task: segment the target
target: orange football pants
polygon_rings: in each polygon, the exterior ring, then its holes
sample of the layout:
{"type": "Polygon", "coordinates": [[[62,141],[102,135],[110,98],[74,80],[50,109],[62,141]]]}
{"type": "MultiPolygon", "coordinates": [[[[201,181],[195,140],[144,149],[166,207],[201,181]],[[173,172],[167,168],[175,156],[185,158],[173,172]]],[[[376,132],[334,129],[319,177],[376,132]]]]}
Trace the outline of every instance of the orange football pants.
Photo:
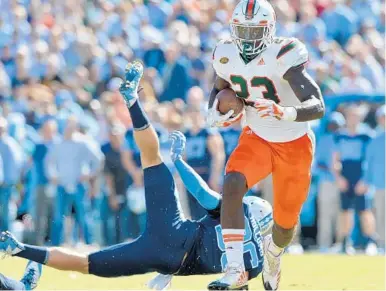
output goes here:
{"type": "Polygon", "coordinates": [[[247,180],[248,188],[250,188],[263,179],[272,173],[273,183],[273,215],[275,223],[285,229],[289,229],[293,227],[297,224],[299,215],[303,204],[307,198],[311,179],[311,167],[313,156],[313,138],[307,134],[295,140],[289,142],[277,143],[269,142],[256,135],[249,127],[245,127],[240,137],[238,145],[230,157],[226,167],[226,173],[237,172],[243,174],[247,180]]]}

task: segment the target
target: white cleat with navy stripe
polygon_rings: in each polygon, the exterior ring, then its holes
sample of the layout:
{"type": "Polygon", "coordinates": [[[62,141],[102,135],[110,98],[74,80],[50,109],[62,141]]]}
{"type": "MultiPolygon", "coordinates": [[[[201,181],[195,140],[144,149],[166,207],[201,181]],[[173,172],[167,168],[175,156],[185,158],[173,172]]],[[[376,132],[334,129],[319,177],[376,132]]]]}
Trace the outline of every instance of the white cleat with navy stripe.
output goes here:
{"type": "Polygon", "coordinates": [[[265,290],[278,290],[281,276],[281,254],[278,256],[273,255],[269,250],[269,246],[272,242],[272,235],[269,235],[264,238],[264,265],[262,274],[263,284],[265,290]]]}

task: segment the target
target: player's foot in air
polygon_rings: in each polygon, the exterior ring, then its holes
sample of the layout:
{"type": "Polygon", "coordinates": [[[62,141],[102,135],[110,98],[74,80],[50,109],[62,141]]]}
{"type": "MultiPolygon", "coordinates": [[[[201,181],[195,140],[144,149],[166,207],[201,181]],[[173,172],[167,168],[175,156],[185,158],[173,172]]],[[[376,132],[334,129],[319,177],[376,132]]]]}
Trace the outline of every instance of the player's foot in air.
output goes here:
{"type": "Polygon", "coordinates": [[[25,285],[26,290],[30,290],[35,289],[40,278],[42,273],[42,265],[38,263],[31,261],[29,261],[25,270],[24,276],[23,277],[20,281],[25,285]]]}
{"type": "Polygon", "coordinates": [[[0,237],[0,253],[11,256],[16,254],[24,250],[24,246],[19,242],[16,239],[10,232],[6,231],[7,232],[1,232],[0,237]]]}
{"type": "Polygon", "coordinates": [[[130,106],[135,102],[138,97],[138,93],[137,95],[140,79],[142,78],[144,69],[142,64],[140,62],[136,61],[135,62],[129,63],[126,68],[125,79],[123,83],[121,85],[119,89],[128,107],[132,107],[130,106]]]}
{"type": "Polygon", "coordinates": [[[229,264],[223,277],[213,282],[208,285],[208,290],[248,290],[248,276],[243,266],[229,264]]]}
{"type": "Polygon", "coordinates": [[[281,270],[280,266],[281,262],[281,254],[276,256],[269,250],[269,246],[272,242],[272,235],[269,235],[264,238],[264,265],[262,274],[263,284],[265,290],[277,290],[279,286],[281,274],[281,270]]]}

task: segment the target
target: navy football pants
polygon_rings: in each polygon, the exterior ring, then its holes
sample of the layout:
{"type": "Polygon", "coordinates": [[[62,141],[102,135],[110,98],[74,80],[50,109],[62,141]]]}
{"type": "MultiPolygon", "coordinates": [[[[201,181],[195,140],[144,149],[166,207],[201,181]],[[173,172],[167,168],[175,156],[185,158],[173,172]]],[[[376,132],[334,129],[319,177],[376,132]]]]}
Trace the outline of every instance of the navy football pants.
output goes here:
{"type": "Polygon", "coordinates": [[[147,215],[146,229],[143,235],[134,241],[129,243],[118,244],[89,255],[89,273],[97,276],[106,277],[114,277],[148,273],[156,271],[165,274],[172,274],[178,271],[185,255],[192,247],[196,237],[199,224],[185,219],[184,220],[173,178],[169,170],[163,162],[162,164],[144,169],[144,178],[147,215]]]}

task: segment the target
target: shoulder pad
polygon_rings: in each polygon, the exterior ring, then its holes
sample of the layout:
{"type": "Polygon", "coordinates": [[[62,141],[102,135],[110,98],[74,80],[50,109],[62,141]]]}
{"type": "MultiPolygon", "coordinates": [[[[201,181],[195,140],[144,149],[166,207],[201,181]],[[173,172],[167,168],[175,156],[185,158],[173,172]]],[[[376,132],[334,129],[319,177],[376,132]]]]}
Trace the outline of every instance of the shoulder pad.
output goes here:
{"type": "Polygon", "coordinates": [[[214,50],[213,51],[213,66],[216,72],[216,74],[222,78],[225,78],[224,71],[224,65],[226,65],[230,62],[233,56],[234,58],[233,54],[236,49],[234,46],[233,42],[230,40],[221,40],[216,46],[214,50]]]}
{"type": "Polygon", "coordinates": [[[308,61],[308,52],[304,44],[296,38],[279,38],[274,41],[279,47],[276,57],[279,66],[280,74],[283,75],[292,67],[295,67],[303,64],[308,61]]]}

